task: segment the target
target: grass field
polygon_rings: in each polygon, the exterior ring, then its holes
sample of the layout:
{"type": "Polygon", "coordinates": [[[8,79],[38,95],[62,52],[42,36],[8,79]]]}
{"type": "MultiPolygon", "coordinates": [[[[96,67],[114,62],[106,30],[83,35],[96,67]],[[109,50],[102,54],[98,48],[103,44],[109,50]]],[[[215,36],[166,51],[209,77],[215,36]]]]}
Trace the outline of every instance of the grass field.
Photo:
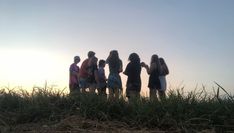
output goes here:
{"type": "MultiPolygon", "coordinates": [[[[81,118],[72,124],[76,126],[82,118],[82,121],[88,120],[93,121],[85,126],[84,122],[80,129],[84,125],[84,130],[90,127],[94,127],[95,123],[111,123],[116,126],[116,132],[118,128],[125,126],[130,129],[148,131],[158,130],[163,131],[194,132],[207,130],[217,132],[234,132],[234,97],[229,95],[222,87],[217,84],[217,88],[213,94],[207,94],[205,88],[198,90],[185,93],[182,88],[175,90],[169,90],[167,93],[167,98],[163,100],[150,100],[146,97],[128,102],[124,96],[119,99],[109,99],[93,94],[75,94],[71,96],[60,90],[55,90],[52,88],[46,86],[43,88],[34,88],[32,92],[28,92],[24,90],[16,90],[3,87],[0,91],[0,132],[15,132],[16,128],[22,125],[32,123],[39,123],[42,125],[52,126],[62,122],[67,119],[75,116],[81,118]],[[220,97],[220,92],[225,92],[225,96],[220,97]]],[[[72,128],[65,128],[62,130],[72,130],[72,128]]],[[[100,130],[104,132],[108,130],[100,130]]],[[[23,128],[17,128],[18,130],[23,128]]],[[[115,129],[111,129],[113,132],[115,129]]]]}

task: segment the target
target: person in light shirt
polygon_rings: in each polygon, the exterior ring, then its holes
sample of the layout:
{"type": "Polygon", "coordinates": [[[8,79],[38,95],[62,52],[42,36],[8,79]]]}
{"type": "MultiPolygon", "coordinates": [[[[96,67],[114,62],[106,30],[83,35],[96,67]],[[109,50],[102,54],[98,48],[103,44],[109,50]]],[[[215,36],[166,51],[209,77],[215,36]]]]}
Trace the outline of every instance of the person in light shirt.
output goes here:
{"type": "Polygon", "coordinates": [[[167,87],[166,76],[167,75],[169,74],[169,70],[166,63],[165,62],[163,58],[159,58],[161,68],[161,72],[159,78],[161,87],[160,90],[161,97],[165,97],[165,92],[167,87]]]}
{"type": "Polygon", "coordinates": [[[107,93],[106,95],[106,79],[107,81],[105,74],[105,69],[104,69],[106,64],[104,63],[106,63],[105,60],[100,60],[98,65],[99,67],[98,66],[97,77],[97,84],[98,94],[102,96],[106,97],[107,93]]]}
{"type": "Polygon", "coordinates": [[[70,65],[69,70],[69,85],[70,93],[77,92],[81,91],[80,90],[79,83],[78,73],[79,75],[79,66],[76,65],[80,62],[80,58],[79,56],[75,56],[74,58],[74,62],[70,65]]]}

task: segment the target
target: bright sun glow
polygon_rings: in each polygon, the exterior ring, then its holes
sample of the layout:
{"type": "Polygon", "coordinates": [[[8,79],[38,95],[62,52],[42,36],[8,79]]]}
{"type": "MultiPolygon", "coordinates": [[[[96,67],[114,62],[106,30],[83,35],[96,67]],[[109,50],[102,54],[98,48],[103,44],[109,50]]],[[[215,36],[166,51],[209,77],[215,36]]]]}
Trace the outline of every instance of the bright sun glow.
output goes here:
{"type": "Polygon", "coordinates": [[[12,86],[17,85],[25,85],[26,83],[27,87],[29,87],[35,85],[43,85],[46,80],[49,82],[51,81],[55,84],[59,86],[60,85],[65,86],[64,80],[68,79],[66,71],[67,67],[67,64],[63,64],[61,59],[58,57],[46,51],[47,52],[40,50],[23,50],[17,49],[19,50],[9,50],[1,51],[0,55],[1,65],[0,73],[1,73],[0,79],[1,85],[4,84],[4,85],[9,84],[12,86]]]}

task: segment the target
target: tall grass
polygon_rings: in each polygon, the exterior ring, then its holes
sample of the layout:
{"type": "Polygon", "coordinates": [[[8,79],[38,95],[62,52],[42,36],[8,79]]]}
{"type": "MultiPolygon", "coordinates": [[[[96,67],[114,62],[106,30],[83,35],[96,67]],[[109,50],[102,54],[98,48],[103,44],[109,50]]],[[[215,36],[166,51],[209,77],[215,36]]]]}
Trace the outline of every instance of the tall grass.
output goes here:
{"type": "Polygon", "coordinates": [[[116,120],[125,123],[131,127],[144,128],[160,128],[166,130],[178,128],[183,129],[188,128],[215,128],[224,129],[228,128],[233,130],[234,120],[234,103],[233,96],[227,95],[227,97],[220,98],[219,93],[223,89],[219,84],[215,94],[207,94],[205,87],[199,91],[192,91],[185,94],[183,88],[175,90],[169,90],[166,99],[158,100],[149,100],[146,96],[136,100],[128,101],[123,96],[119,99],[109,99],[93,94],[79,94],[69,95],[64,93],[63,90],[55,90],[47,86],[42,88],[36,87],[30,93],[22,89],[18,90],[11,90],[8,88],[2,88],[0,91],[0,126],[12,126],[23,123],[38,122],[44,121],[45,122],[56,122],[66,117],[74,114],[83,116],[84,118],[93,119],[101,121],[111,121],[116,120]]]}

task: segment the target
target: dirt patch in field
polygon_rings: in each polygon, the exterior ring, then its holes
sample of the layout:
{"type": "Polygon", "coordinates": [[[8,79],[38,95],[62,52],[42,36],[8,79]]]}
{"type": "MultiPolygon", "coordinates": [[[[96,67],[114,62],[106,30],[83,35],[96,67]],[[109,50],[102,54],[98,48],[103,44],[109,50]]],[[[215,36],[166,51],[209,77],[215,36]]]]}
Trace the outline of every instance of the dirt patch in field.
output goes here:
{"type": "Polygon", "coordinates": [[[57,123],[52,124],[38,123],[31,123],[18,125],[10,128],[5,127],[5,129],[2,129],[2,132],[8,132],[27,133],[49,133],[47,132],[54,133],[81,133],[79,132],[91,133],[95,132],[96,133],[107,132],[126,133],[133,132],[140,133],[151,132],[160,133],[160,132],[164,133],[164,131],[160,131],[160,129],[146,129],[148,128],[142,129],[130,127],[126,124],[118,121],[99,121],[95,120],[85,119],[82,117],[75,115],[77,116],[71,116],[57,123]]]}
{"type": "MultiPolygon", "coordinates": [[[[9,127],[5,126],[4,127],[0,127],[0,133],[6,133],[10,132],[15,133],[101,133],[105,132],[122,133],[128,133],[132,132],[137,133],[162,133],[171,132],[175,133],[188,132],[192,132],[188,129],[177,129],[175,128],[164,131],[162,129],[154,128],[155,129],[141,128],[131,127],[125,123],[117,121],[101,121],[86,119],[80,116],[76,115],[72,116],[70,116],[56,123],[57,122],[51,123],[47,122],[41,123],[43,122],[37,123],[30,123],[17,125],[13,127],[9,127]]],[[[213,129],[206,129],[206,130],[199,131],[205,133],[211,133],[216,131],[213,129]]]]}

